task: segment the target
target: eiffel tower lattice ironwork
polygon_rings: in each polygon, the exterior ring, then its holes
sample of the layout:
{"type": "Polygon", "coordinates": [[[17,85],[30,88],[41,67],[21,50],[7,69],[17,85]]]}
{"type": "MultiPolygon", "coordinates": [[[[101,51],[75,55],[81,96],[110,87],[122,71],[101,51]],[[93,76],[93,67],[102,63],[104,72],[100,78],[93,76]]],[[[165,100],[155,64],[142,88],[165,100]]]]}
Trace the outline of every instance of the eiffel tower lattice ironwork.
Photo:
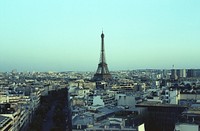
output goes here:
{"type": "Polygon", "coordinates": [[[104,35],[102,31],[101,38],[101,49],[100,62],[99,62],[97,70],[95,74],[94,75],[93,80],[96,81],[108,81],[112,79],[112,77],[108,69],[108,66],[106,62],[105,56],[104,41],[104,35]]]}

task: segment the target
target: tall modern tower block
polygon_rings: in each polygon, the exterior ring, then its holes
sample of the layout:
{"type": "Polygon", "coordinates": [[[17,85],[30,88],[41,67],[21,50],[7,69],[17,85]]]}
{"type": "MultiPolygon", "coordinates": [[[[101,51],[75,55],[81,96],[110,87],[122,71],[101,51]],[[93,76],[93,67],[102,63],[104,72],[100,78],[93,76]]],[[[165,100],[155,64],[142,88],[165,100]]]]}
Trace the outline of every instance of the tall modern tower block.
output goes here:
{"type": "Polygon", "coordinates": [[[112,77],[108,69],[108,66],[106,62],[105,56],[104,41],[104,35],[102,31],[101,38],[101,52],[100,59],[96,73],[94,75],[93,80],[96,81],[107,81],[107,82],[111,80],[112,78],[112,77]]]}

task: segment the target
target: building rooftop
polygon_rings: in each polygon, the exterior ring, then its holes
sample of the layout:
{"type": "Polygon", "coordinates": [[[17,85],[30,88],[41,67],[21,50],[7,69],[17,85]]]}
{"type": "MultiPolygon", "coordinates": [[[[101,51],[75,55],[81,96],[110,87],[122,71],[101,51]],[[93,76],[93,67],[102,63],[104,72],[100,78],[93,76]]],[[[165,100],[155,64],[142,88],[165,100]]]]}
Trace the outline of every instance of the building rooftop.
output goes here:
{"type": "Polygon", "coordinates": [[[146,101],[136,104],[137,107],[178,107],[182,108],[182,107],[186,108],[188,106],[173,104],[163,104],[159,102],[153,101],[146,101]]]}
{"type": "Polygon", "coordinates": [[[116,112],[120,111],[123,109],[116,107],[105,107],[97,109],[98,111],[97,115],[96,113],[95,116],[97,119],[101,117],[106,116],[104,117],[111,115],[116,112]]]}
{"type": "Polygon", "coordinates": [[[193,115],[197,116],[195,115],[200,116],[200,104],[192,104],[191,107],[186,111],[182,113],[184,114],[193,115]]]}
{"type": "Polygon", "coordinates": [[[73,121],[73,125],[85,125],[92,124],[94,120],[92,116],[90,116],[82,114],[83,115],[78,115],[74,117],[73,121]]]}
{"type": "Polygon", "coordinates": [[[4,125],[8,123],[10,120],[11,122],[11,118],[4,116],[0,115],[0,130],[3,126],[4,128],[4,125]]]}
{"type": "Polygon", "coordinates": [[[97,109],[98,112],[97,113],[85,112],[84,114],[78,115],[73,118],[73,125],[84,125],[93,124],[93,122],[96,118],[97,121],[100,121],[107,118],[109,116],[115,113],[116,112],[121,111],[122,109],[115,107],[105,107],[97,109]]]}
{"type": "Polygon", "coordinates": [[[8,117],[2,116],[0,114],[0,123],[5,119],[8,117]]]}

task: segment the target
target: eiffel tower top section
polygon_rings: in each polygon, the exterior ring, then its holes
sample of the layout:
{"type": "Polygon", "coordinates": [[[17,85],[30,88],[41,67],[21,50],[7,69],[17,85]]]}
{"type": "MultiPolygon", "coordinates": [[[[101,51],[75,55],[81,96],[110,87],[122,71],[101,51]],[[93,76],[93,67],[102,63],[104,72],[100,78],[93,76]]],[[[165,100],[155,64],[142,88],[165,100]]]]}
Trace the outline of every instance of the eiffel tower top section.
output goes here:
{"type": "Polygon", "coordinates": [[[105,56],[104,41],[104,35],[102,31],[101,38],[101,52],[100,59],[97,70],[93,78],[94,81],[108,81],[112,79],[112,77],[108,69],[108,66],[106,62],[105,56]]]}

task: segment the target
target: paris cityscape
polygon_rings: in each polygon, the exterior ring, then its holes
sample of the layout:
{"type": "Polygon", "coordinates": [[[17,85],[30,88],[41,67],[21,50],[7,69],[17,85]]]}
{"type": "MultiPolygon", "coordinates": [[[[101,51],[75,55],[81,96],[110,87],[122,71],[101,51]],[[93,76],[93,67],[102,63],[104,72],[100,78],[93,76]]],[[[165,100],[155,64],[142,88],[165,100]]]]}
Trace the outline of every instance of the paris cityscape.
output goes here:
{"type": "Polygon", "coordinates": [[[166,130],[170,131],[183,129],[184,130],[192,129],[195,130],[199,130],[200,118],[200,80],[200,69],[177,69],[173,67],[171,70],[145,69],[143,70],[127,70],[110,72],[105,59],[104,46],[104,35],[102,31],[101,38],[101,50],[100,61],[96,73],[92,72],[75,72],[71,71],[67,72],[18,72],[14,70],[10,72],[2,72],[0,75],[0,96],[1,106],[0,110],[1,130],[34,130],[81,130],[94,131],[98,130],[107,131],[113,130],[134,131],[140,131],[145,130],[149,131],[166,130]]]}
{"type": "Polygon", "coordinates": [[[179,0],[175,1],[171,0],[165,1],[154,0],[150,1],[138,1],[134,0],[122,1],[70,1],[72,2],[62,0],[56,1],[51,1],[47,0],[41,1],[37,0],[33,1],[20,0],[18,1],[0,1],[0,105],[0,131],[200,131],[200,66],[199,59],[200,39],[198,35],[200,32],[199,2],[195,1],[179,0]]]}

